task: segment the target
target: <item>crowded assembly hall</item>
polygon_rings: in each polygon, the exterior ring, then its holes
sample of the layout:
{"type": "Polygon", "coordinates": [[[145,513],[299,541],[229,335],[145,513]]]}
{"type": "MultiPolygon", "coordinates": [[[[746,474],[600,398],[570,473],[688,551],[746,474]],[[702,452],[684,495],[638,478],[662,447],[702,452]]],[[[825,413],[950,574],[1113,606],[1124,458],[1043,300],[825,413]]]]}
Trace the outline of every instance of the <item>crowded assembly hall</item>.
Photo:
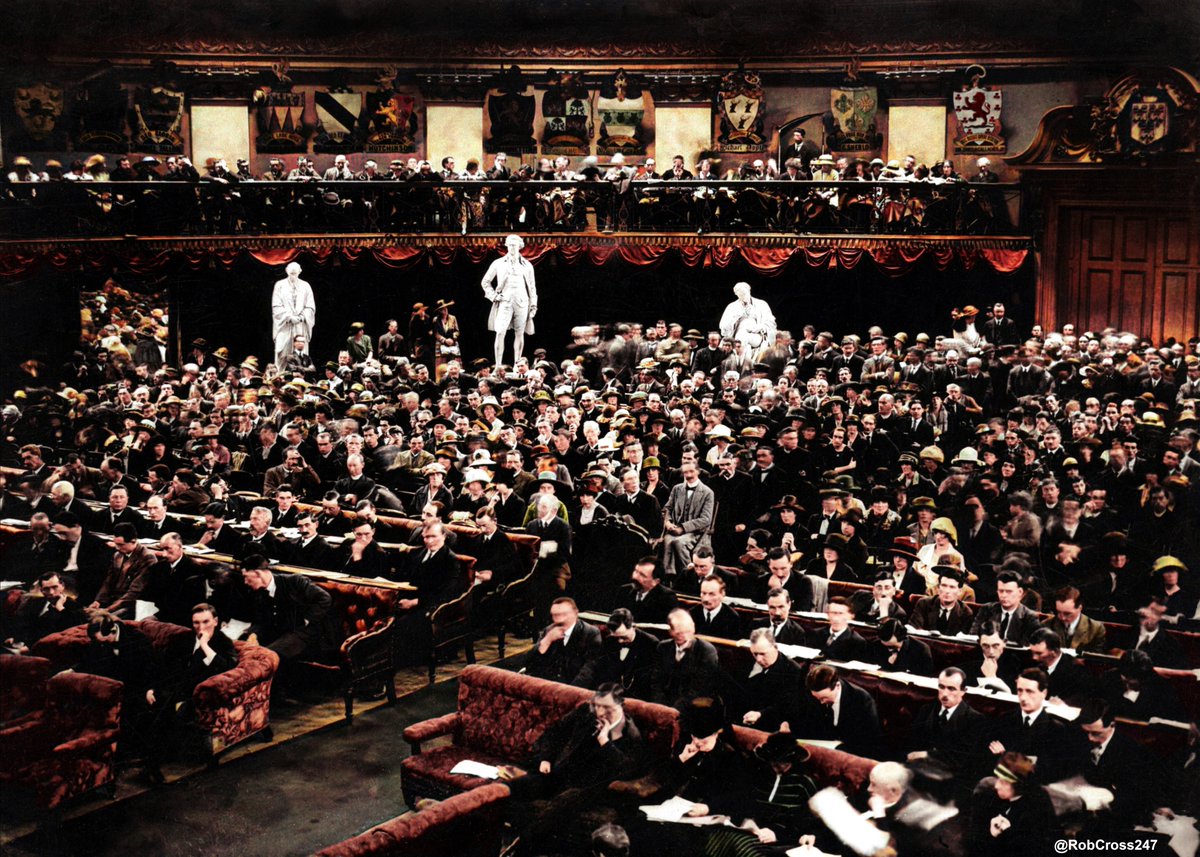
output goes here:
{"type": "Polygon", "coordinates": [[[1120,852],[1196,857],[1200,839],[1200,6],[1153,0],[851,0],[845,3],[700,1],[270,0],[192,4],[9,0],[0,66],[0,854],[16,856],[497,857],[988,857],[1120,852]]]}

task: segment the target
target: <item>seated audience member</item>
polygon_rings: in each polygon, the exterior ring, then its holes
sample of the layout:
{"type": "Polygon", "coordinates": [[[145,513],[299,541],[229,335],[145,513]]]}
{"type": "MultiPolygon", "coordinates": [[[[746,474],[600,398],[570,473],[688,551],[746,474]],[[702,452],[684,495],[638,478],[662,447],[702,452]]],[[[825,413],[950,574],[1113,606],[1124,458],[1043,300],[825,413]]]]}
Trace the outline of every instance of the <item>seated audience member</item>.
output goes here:
{"type": "Polygon", "coordinates": [[[1170,781],[1153,753],[1130,737],[1127,732],[1128,725],[1118,725],[1114,708],[1102,699],[1091,699],[1084,703],[1074,725],[1081,730],[1087,740],[1081,763],[1082,774],[1088,784],[1109,790],[1114,798],[1112,804],[1096,814],[1087,826],[1098,835],[1128,831],[1133,825],[1149,822],[1149,812],[1162,805],[1170,787],[1170,781]]]}
{"type": "Polygon", "coordinates": [[[195,605],[208,600],[216,595],[221,602],[228,602],[228,587],[222,587],[220,594],[209,582],[207,576],[196,561],[185,555],[183,541],[179,533],[169,532],[161,536],[158,547],[158,561],[149,572],[149,581],[145,591],[146,600],[152,601],[157,609],[155,616],[159,620],[185,626],[191,623],[192,609],[195,605]]]}
{"type": "Polygon", "coordinates": [[[840,595],[829,599],[826,609],[828,628],[818,627],[809,632],[808,645],[821,651],[823,657],[831,660],[846,661],[862,660],[867,654],[866,640],[849,626],[853,616],[848,600],[840,595]]]}
{"type": "Polygon", "coordinates": [[[795,663],[781,654],[769,629],[759,628],[750,633],[750,652],[754,662],[747,677],[743,679],[740,710],[745,725],[768,731],[775,731],[798,723],[801,709],[801,685],[804,677],[803,670],[795,663]]]}
{"type": "Polygon", "coordinates": [[[1106,671],[1101,680],[1102,695],[1115,712],[1115,716],[1134,721],[1147,722],[1153,717],[1186,721],[1190,719],[1184,708],[1176,691],[1166,679],[1157,672],[1149,654],[1141,650],[1134,649],[1123,653],[1116,667],[1106,671]]]}
{"type": "Polygon", "coordinates": [[[1072,657],[1064,653],[1058,635],[1050,628],[1040,628],[1029,639],[1029,653],[1034,664],[1044,670],[1049,677],[1049,700],[1055,704],[1066,703],[1076,705],[1088,697],[1093,680],[1088,670],[1072,657]]]}
{"type": "Polygon", "coordinates": [[[758,626],[770,630],[774,639],[777,644],[799,645],[807,645],[807,632],[800,624],[789,618],[793,607],[789,592],[785,589],[772,589],[766,597],[767,617],[759,621],[758,626]]]}
{"type": "Polygon", "coordinates": [[[668,615],[669,639],[657,643],[652,681],[652,699],[663,704],[670,705],[710,693],[719,683],[720,676],[716,650],[711,643],[696,638],[695,624],[690,614],[681,608],[676,608],[668,615]]]}
{"type": "Polygon", "coordinates": [[[1045,709],[1049,687],[1049,678],[1043,669],[1034,667],[1022,671],[1015,681],[1018,708],[1001,715],[992,722],[986,732],[988,740],[987,749],[994,757],[1000,757],[1009,752],[1014,752],[1037,759],[1037,779],[1044,783],[1054,782],[1076,773],[1071,752],[1073,746],[1064,721],[1045,709]]]}
{"type": "Polygon", "coordinates": [[[794,569],[791,554],[782,548],[773,548],[767,552],[768,575],[758,585],[758,592],[755,599],[756,603],[765,603],[767,596],[771,590],[781,588],[787,590],[796,611],[806,612],[813,609],[813,585],[808,575],[797,573],[794,569]]]}
{"type": "Polygon", "coordinates": [[[974,621],[972,610],[961,601],[963,578],[961,572],[951,566],[938,566],[934,569],[938,578],[938,589],[936,595],[922,597],[913,608],[909,623],[915,628],[950,636],[970,632],[974,621]]]}
{"type": "Polygon", "coordinates": [[[196,543],[219,553],[235,557],[242,557],[242,547],[246,538],[226,524],[227,508],[224,503],[214,502],[204,507],[204,528],[196,543]]]}
{"type": "Polygon", "coordinates": [[[566,683],[571,683],[587,663],[601,651],[601,634],[597,628],[579,620],[577,607],[573,599],[562,597],[554,600],[550,608],[551,624],[542,630],[526,662],[526,674],[545,679],[566,683]]]}
{"type": "Polygon", "coordinates": [[[1058,636],[1062,647],[1073,649],[1077,652],[1105,652],[1107,648],[1107,632],[1104,623],[1084,614],[1083,597],[1079,589],[1068,585],[1054,592],[1055,615],[1045,625],[1058,636]]]}
{"type": "Polygon", "coordinates": [[[697,634],[733,640],[741,639],[743,632],[743,622],[741,616],[731,607],[725,605],[724,600],[726,593],[724,580],[714,575],[702,583],[700,590],[700,604],[691,608],[690,613],[696,625],[697,634]]]}
{"type": "Polygon", "coordinates": [[[137,600],[143,600],[152,578],[149,572],[155,564],[155,557],[139,542],[136,528],[132,523],[122,522],[116,526],[112,541],[114,551],[108,571],[89,609],[103,610],[123,618],[135,618],[137,600]]]}
{"type": "Polygon", "coordinates": [[[1015,645],[1026,645],[1032,633],[1040,627],[1040,622],[1036,613],[1024,604],[1025,590],[1020,575],[1013,571],[1007,570],[998,573],[996,582],[997,601],[989,604],[982,605],[976,614],[970,633],[978,635],[984,622],[993,622],[996,626],[1000,637],[1008,643],[1015,645]]]}
{"type": "Polygon", "coordinates": [[[733,596],[738,594],[738,576],[732,572],[718,567],[712,549],[706,546],[702,546],[693,551],[691,564],[673,580],[673,588],[679,595],[699,596],[701,584],[710,574],[718,577],[725,583],[727,595],[733,596]]]}
{"type": "Polygon", "coordinates": [[[49,571],[42,574],[36,583],[36,593],[23,596],[13,616],[3,616],[4,635],[4,648],[13,653],[24,653],[42,638],[86,622],[86,616],[75,598],[69,595],[58,572],[49,571]]]}
{"type": "Polygon", "coordinates": [[[649,698],[651,691],[651,679],[654,668],[655,650],[659,641],[647,632],[635,628],[632,615],[626,608],[618,608],[612,612],[607,622],[608,635],[604,639],[598,654],[593,655],[579,671],[572,683],[582,687],[594,689],[606,683],[618,684],[625,689],[626,696],[637,698],[649,698]]]}
{"type": "MultiPolygon", "coordinates": [[[[624,688],[617,684],[605,683],[598,687],[592,697],[543,732],[529,761],[529,770],[505,781],[515,803],[512,813],[524,847],[530,853],[544,853],[543,848],[558,852],[573,840],[579,813],[591,810],[611,782],[636,776],[644,763],[645,746],[637,726],[624,712],[624,688]]],[[[505,773],[516,774],[515,770],[505,769],[505,773]]]]}
{"type": "Polygon", "coordinates": [[[323,661],[331,655],[337,644],[331,609],[331,595],[306,577],[296,574],[278,574],[272,571],[266,557],[250,556],[242,562],[242,581],[251,594],[245,609],[250,626],[248,633],[257,643],[273,650],[280,658],[280,670],[275,681],[290,686],[294,679],[292,665],[299,660],[323,661]]]}
{"type": "Polygon", "coordinates": [[[1040,770],[1041,759],[1036,766],[1028,756],[1016,751],[1006,751],[997,759],[990,786],[981,784],[975,793],[970,807],[968,840],[969,853],[983,857],[1005,857],[1016,854],[1044,854],[1050,852],[1052,842],[1059,837],[1059,828],[1049,796],[1040,785],[1046,781],[1040,770]]]}
{"type": "Polygon", "coordinates": [[[978,644],[980,654],[978,658],[968,660],[962,665],[967,677],[968,686],[996,690],[1008,693],[1015,693],[1015,681],[1022,668],[1021,660],[1014,652],[1010,651],[994,623],[986,623],[980,627],[978,644]]]}
{"type": "Polygon", "coordinates": [[[1166,628],[1161,623],[1166,611],[1166,605],[1159,596],[1150,596],[1144,599],[1138,611],[1139,622],[1138,635],[1133,649],[1147,653],[1155,667],[1174,669],[1186,668],[1187,664],[1179,644],[1166,628]]]}
{"type": "Polygon", "coordinates": [[[857,619],[865,623],[878,624],[889,617],[904,623],[908,614],[898,601],[894,578],[890,572],[882,571],[877,573],[870,593],[862,592],[856,593],[852,599],[853,611],[857,619]]]}
{"type": "Polygon", "coordinates": [[[675,593],[662,582],[662,566],[659,560],[652,556],[647,556],[637,561],[631,576],[632,583],[623,588],[618,598],[618,606],[630,610],[636,622],[662,624],[666,623],[668,614],[678,606],[678,599],[675,593]]]}
{"type": "Polygon", "coordinates": [[[906,626],[898,619],[884,619],[879,627],[877,639],[869,645],[865,659],[869,663],[878,664],[883,670],[908,673],[916,675],[933,676],[935,672],[929,647],[924,642],[909,636],[906,626]]]}
{"type": "Polygon", "coordinates": [[[929,759],[943,766],[957,776],[967,775],[973,767],[986,717],[971,706],[966,700],[966,674],[959,667],[948,667],[938,674],[937,702],[924,707],[917,713],[909,733],[907,761],[913,762],[929,759]]]}
{"type": "Polygon", "coordinates": [[[519,575],[519,562],[516,548],[507,534],[500,530],[495,510],[491,505],[485,505],[475,513],[475,522],[479,529],[478,537],[465,542],[462,549],[464,553],[475,558],[475,574],[476,586],[482,594],[502,588],[519,575]]]}
{"type": "Polygon", "coordinates": [[[878,759],[885,756],[882,732],[875,702],[867,692],[844,679],[832,665],[820,664],[811,667],[805,680],[805,687],[809,696],[801,725],[795,730],[798,736],[840,741],[839,749],[859,756],[878,759]]]}
{"type": "Polygon", "coordinates": [[[306,568],[332,570],[336,567],[337,559],[336,553],[319,532],[319,524],[315,514],[307,510],[300,510],[296,513],[294,524],[299,533],[298,537],[290,542],[287,552],[289,563],[306,568]]]}

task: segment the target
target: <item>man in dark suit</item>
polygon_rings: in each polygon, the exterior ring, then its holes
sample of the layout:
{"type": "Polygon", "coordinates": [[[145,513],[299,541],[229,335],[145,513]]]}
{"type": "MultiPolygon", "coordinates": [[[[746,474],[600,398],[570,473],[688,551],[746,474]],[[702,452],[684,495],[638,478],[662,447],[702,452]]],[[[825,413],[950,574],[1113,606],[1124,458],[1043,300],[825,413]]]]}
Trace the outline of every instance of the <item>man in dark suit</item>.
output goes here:
{"type": "Polygon", "coordinates": [[[90,528],[95,531],[109,534],[114,533],[117,526],[122,523],[130,523],[136,526],[140,523],[140,517],[129,505],[130,496],[125,486],[121,485],[114,485],[110,492],[108,500],[108,508],[91,514],[90,528]]]}
{"type": "Polygon", "coordinates": [[[32,515],[27,538],[14,538],[5,553],[5,576],[26,583],[35,582],[43,572],[63,570],[64,562],[64,541],[52,536],[50,519],[43,513],[32,515]]]}
{"type": "Polygon", "coordinates": [[[1017,346],[1020,341],[1016,326],[1012,319],[1007,317],[1004,303],[995,303],[992,309],[990,318],[983,325],[983,335],[990,344],[997,348],[1007,345],[1017,346]]]}
{"type": "Polygon", "coordinates": [[[76,599],[67,595],[65,585],[57,572],[49,571],[42,574],[36,585],[37,593],[24,596],[11,619],[5,622],[3,638],[6,647],[16,651],[22,643],[27,650],[44,637],[86,622],[86,617],[76,599]]]}
{"type": "Polygon", "coordinates": [[[401,599],[398,606],[408,611],[418,607],[422,613],[429,615],[438,607],[454,599],[463,592],[466,582],[461,564],[447,542],[445,525],[438,521],[425,523],[422,529],[423,550],[418,549],[407,554],[406,580],[417,587],[417,597],[413,599],[401,599]]]}
{"type": "Polygon", "coordinates": [[[160,539],[169,532],[177,532],[183,535],[185,530],[190,530],[190,526],[185,525],[178,521],[173,521],[168,518],[165,502],[160,495],[152,495],[147,501],[146,505],[145,516],[138,516],[136,523],[138,528],[139,536],[146,539],[160,539]]]}
{"type": "Polygon", "coordinates": [[[242,547],[245,540],[242,535],[226,525],[227,508],[224,503],[214,502],[207,505],[204,510],[205,528],[197,542],[200,546],[205,546],[216,552],[236,557],[241,555],[242,547]]]}
{"type": "Polygon", "coordinates": [[[948,667],[938,675],[937,703],[925,707],[917,715],[910,730],[907,759],[910,763],[928,758],[940,763],[957,775],[968,771],[974,763],[986,718],[964,701],[966,693],[966,674],[957,667],[948,667]]]}
{"type": "Polygon", "coordinates": [[[1044,670],[1031,668],[1022,671],[1015,681],[1018,709],[1005,714],[992,723],[987,750],[994,757],[1012,751],[1037,758],[1036,775],[1038,782],[1045,784],[1063,779],[1077,772],[1072,758],[1071,749],[1074,745],[1063,721],[1045,709],[1050,680],[1044,670]]]}
{"type": "Polygon", "coordinates": [[[807,575],[795,572],[790,552],[783,547],[773,547],[767,553],[767,563],[769,575],[758,585],[755,603],[765,603],[772,590],[781,588],[786,590],[797,611],[810,611],[813,606],[813,596],[812,585],[807,575]]]}
{"type": "Polygon", "coordinates": [[[648,633],[635,628],[632,615],[627,609],[619,608],[612,612],[607,623],[609,634],[604,640],[599,653],[591,658],[576,675],[572,683],[584,687],[594,689],[606,683],[616,683],[625,688],[627,695],[642,699],[649,698],[651,691],[650,685],[654,664],[655,651],[659,641],[648,633]]]}
{"type": "Polygon", "coordinates": [[[975,616],[970,633],[978,635],[983,624],[987,622],[994,622],[1002,638],[1009,644],[1021,646],[1026,645],[1031,635],[1040,628],[1040,621],[1037,614],[1022,603],[1025,593],[1020,577],[1015,571],[1004,571],[997,575],[997,601],[981,606],[975,616]]]}
{"type": "Polygon", "coordinates": [[[1082,774],[1089,784],[1107,789],[1113,793],[1114,799],[1109,811],[1095,818],[1101,827],[1112,826],[1128,829],[1149,809],[1160,806],[1166,780],[1157,774],[1159,765],[1146,749],[1117,728],[1115,710],[1103,700],[1093,699],[1084,704],[1075,722],[1087,739],[1086,753],[1081,762],[1082,774]]]}
{"type": "Polygon", "coordinates": [[[121,743],[124,750],[135,752],[144,751],[147,743],[146,717],[150,703],[146,696],[158,671],[158,660],[150,639],[133,625],[123,623],[110,613],[96,611],[88,621],[87,630],[89,643],[75,669],[78,672],[101,676],[122,682],[121,743]]]}
{"type": "Polygon", "coordinates": [[[631,467],[621,475],[622,491],[618,492],[607,507],[612,514],[630,516],[635,524],[645,530],[653,538],[660,537],[663,523],[661,506],[655,497],[640,489],[639,473],[631,467]]]}
{"type": "Polygon", "coordinates": [[[1045,670],[1049,677],[1049,698],[1051,702],[1077,705],[1094,694],[1090,691],[1094,681],[1089,671],[1073,658],[1066,655],[1061,651],[1061,643],[1057,634],[1049,628],[1041,628],[1029,638],[1029,653],[1035,665],[1045,670]]]}
{"type": "Polygon", "coordinates": [[[677,594],[699,597],[701,584],[710,576],[715,575],[725,582],[727,595],[737,595],[739,578],[735,573],[717,566],[713,550],[706,546],[700,546],[693,555],[691,565],[679,574],[673,582],[672,587],[677,594]]]}
{"type": "Polygon", "coordinates": [[[233,641],[220,630],[216,609],[211,604],[200,602],[193,606],[189,622],[194,634],[173,637],[164,654],[162,670],[154,679],[146,697],[152,716],[147,749],[146,774],[155,784],[162,784],[163,778],[159,765],[177,739],[179,728],[194,717],[193,696],[196,686],[212,677],[237,667],[238,657],[233,641]]]}
{"type": "Polygon", "coordinates": [[[280,676],[286,684],[291,677],[287,668],[298,659],[319,660],[327,656],[336,646],[336,633],[331,612],[332,598],[327,592],[302,575],[272,573],[266,557],[256,556],[243,561],[242,571],[243,583],[252,591],[249,606],[251,624],[250,632],[258,642],[276,652],[281,658],[280,676]]]}
{"type": "Polygon", "coordinates": [[[184,626],[190,624],[194,606],[209,599],[207,592],[205,574],[195,561],[184,554],[182,537],[171,531],[161,538],[158,549],[159,559],[155,566],[151,568],[145,596],[157,606],[156,618],[162,621],[184,626]]]}
{"type": "Polygon", "coordinates": [[[939,580],[937,595],[922,597],[913,608],[909,621],[912,627],[951,636],[970,631],[973,621],[973,613],[961,600],[963,577],[958,570],[948,566],[938,566],[939,580]]]}
{"type": "Polygon", "coordinates": [[[668,615],[670,639],[659,642],[655,652],[651,699],[666,705],[679,705],[697,697],[710,695],[719,684],[720,674],[716,650],[709,642],[695,638],[695,623],[685,610],[677,608],[668,615]]]}
{"type": "Polygon", "coordinates": [[[877,639],[869,647],[865,661],[880,665],[883,670],[928,676],[933,676],[935,672],[929,647],[922,641],[909,637],[905,626],[899,619],[889,618],[882,621],[879,626],[877,639]]]}
{"type": "Polygon", "coordinates": [[[1022,661],[1014,652],[1009,651],[995,624],[989,622],[980,627],[979,642],[980,657],[965,662],[962,667],[967,676],[968,686],[989,688],[1008,693],[1014,692],[1016,679],[1022,667],[1022,661]]]}
{"type": "Polygon", "coordinates": [[[1186,669],[1190,666],[1184,657],[1180,645],[1167,629],[1161,626],[1161,620],[1166,612],[1166,605],[1161,596],[1150,596],[1142,600],[1143,605],[1138,611],[1139,619],[1138,636],[1133,649],[1147,653],[1156,668],[1186,669]]]}
{"type": "Polygon", "coordinates": [[[828,600],[826,612],[829,623],[828,628],[821,627],[810,631],[808,645],[820,649],[823,657],[832,660],[840,661],[863,660],[867,653],[866,641],[856,632],[848,628],[852,615],[848,600],[841,596],[834,596],[828,600]]]}
{"type": "Polygon", "coordinates": [[[777,644],[807,645],[807,633],[803,627],[789,618],[793,603],[788,590],[780,588],[771,590],[766,599],[768,618],[759,622],[758,627],[770,630],[777,644]]]}
{"type": "Polygon", "coordinates": [[[798,727],[802,708],[801,684],[805,674],[797,664],[781,654],[769,629],[759,628],[750,633],[750,651],[755,663],[742,683],[741,711],[743,724],[767,731],[777,731],[784,723],[793,728],[798,727]]]}
{"type": "Polygon", "coordinates": [[[573,599],[561,597],[554,600],[550,607],[551,624],[542,631],[534,648],[530,651],[526,664],[526,674],[533,676],[563,683],[571,683],[587,663],[599,654],[601,649],[601,635],[598,629],[578,619],[578,609],[573,599]]]}
{"type": "Polygon", "coordinates": [[[485,506],[477,511],[475,518],[479,531],[478,537],[463,542],[462,552],[475,558],[475,575],[477,595],[502,588],[521,574],[521,568],[516,548],[508,536],[500,530],[496,510],[491,506],[485,506]]]}
{"type": "Polygon", "coordinates": [[[880,722],[874,701],[867,692],[844,680],[833,666],[822,664],[811,667],[804,683],[810,697],[804,728],[798,732],[817,738],[841,741],[840,749],[859,756],[877,759],[886,758],[880,722]]]}
{"type": "Polygon", "coordinates": [[[637,561],[631,576],[632,584],[622,589],[618,597],[618,606],[630,610],[636,623],[666,624],[668,614],[678,606],[678,599],[675,593],[661,582],[662,565],[656,557],[649,555],[637,561]]]}
{"type": "Polygon", "coordinates": [[[254,506],[249,515],[249,533],[241,547],[241,556],[261,555],[277,561],[286,558],[287,548],[274,534],[271,530],[272,517],[271,510],[264,506],[254,506]]]}
{"type": "Polygon", "coordinates": [[[743,633],[743,621],[738,613],[723,603],[726,593],[725,581],[713,574],[700,585],[700,604],[693,606],[690,613],[695,623],[698,634],[732,640],[740,640],[743,633]]]}
{"type": "Polygon", "coordinates": [[[335,569],[337,561],[336,553],[318,532],[318,524],[312,512],[305,510],[298,512],[295,523],[301,535],[291,543],[288,553],[288,562],[299,566],[318,569],[335,569]]]}

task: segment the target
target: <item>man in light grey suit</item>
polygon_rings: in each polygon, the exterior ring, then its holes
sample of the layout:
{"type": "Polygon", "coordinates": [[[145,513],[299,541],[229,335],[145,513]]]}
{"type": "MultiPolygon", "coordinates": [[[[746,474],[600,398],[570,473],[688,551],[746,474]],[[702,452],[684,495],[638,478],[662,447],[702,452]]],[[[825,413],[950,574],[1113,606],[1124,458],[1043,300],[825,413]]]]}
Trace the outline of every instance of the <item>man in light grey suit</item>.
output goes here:
{"type": "Polygon", "coordinates": [[[694,551],[705,537],[712,522],[715,509],[715,493],[700,481],[698,464],[693,461],[685,461],[680,469],[683,480],[672,488],[666,506],[666,523],[664,529],[664,569],[667,575],[674,576],[678,571],[686,568],[694,551]]]}

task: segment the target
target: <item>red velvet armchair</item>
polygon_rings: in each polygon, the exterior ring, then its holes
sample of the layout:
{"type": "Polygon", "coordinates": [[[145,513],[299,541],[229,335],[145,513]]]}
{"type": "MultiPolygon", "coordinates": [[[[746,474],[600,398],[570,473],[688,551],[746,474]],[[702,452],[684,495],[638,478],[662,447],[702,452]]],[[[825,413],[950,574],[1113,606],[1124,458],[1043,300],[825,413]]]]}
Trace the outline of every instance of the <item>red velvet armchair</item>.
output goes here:
{"type": "MultiPolygon", "coordinates": [[[[488,780],[449,773],[458,762],[467,759],[493,765],[524,762],[547,727],[561,719],[591,697],[592,691],[490,667],[476,665],[467,667],[459,678],[458,708],[456,712],[409,726],[403,733],[414,754],[401,762],[403,792],[407,805],[414,806],[419,798],[443,799],[487,784],[488,780]],[[423,743],[448,736],[452,743],[424,752],[423,743]]],[[[626,712],[638,725],[652,753],[664,756],[669,752],[678,732],[678,714],[673,708],[637,700],[626,700],[626,712]]]]}
{"type": "MultiPolygon", "coordinates": [[[[270,699],[272,682],[279,663],[278,655],[266,648],[237,641],[238,666],[198,684],[193,694],[197,723],[201,729],[213,759],[224,750],[256,734],[270,740],[270,699]]],[[[34,647],[34,654],[49,659],[55,670],[66,669],[79,661],[88,643],[85,626],[78,626],[42,639],[34,647]]],[[[192,634],[190,629],[150,618],[137,622],[126,622],[145,633],[157,649],[163,649],[174,636],[192,634]]]]}
{"type": "Polygon", "coordinates": [[[502,784],[490,784],[452,797],[425,810],[391,819],[363,833],[320,851],[316,857],[398,857],[402,855],[421,855],[425,857],[489,857],[496,855],[505,817],[504,801],[509,795],[509,788],[502,784]]]}
{"type": "Polygon", "coordinates": [[[382,685],[389,703],[396,700],[395,681],[396,662],[394,647],[395,613],[397,600],[405,593],[396,589],[326,580],[316,583],[330,594],[343,639],[335,663],[306,662],[306,668],[317,673],[328,673],[331,682],[339,683],[344,700],[346,721],[352,721],[355,693],[364,687],[374,689],[382,685]]]}
{"type": "Polygon", "coordinates": [[[0,727],[0,782],[11,788],[32,790],[39,807],[47,810],[96,788],[107,787],[111,795],[115,782],[117,741],[119,740],[122,683],[101,677],[74,673],[59,674],[47,679],[52,665],[42,657],[0,657],[0,680],[11,699],[6,702],[6,720],[0,727]]]}

